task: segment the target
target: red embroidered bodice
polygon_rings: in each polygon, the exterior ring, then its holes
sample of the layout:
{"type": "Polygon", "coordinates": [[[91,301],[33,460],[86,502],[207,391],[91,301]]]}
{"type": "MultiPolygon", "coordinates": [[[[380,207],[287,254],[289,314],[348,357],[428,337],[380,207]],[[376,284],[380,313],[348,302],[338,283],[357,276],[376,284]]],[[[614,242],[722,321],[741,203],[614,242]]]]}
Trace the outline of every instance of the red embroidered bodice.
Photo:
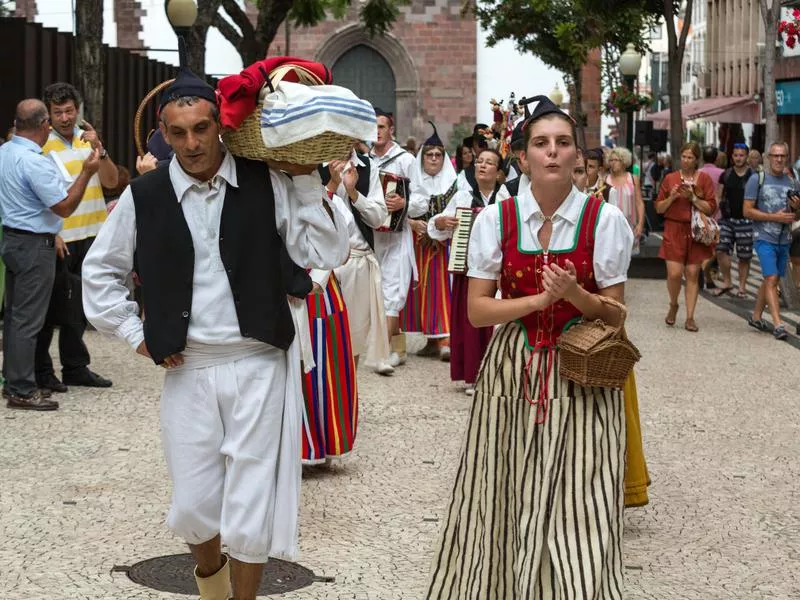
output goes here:
{"type": "MultiPolygon", "coordinates": [[[[593,271],[593,257],[595,228],[603,202],[595,197],[588,197],[581,212],[573,247],[568,249],[557,249],[546,252],[521,249],[519,231],[520,220],[516,198],[509,198],[500,203],[502,231],[502,246],[503,262],[500,283],[503,298],[511,298],[538,294],[544,291],[542,280],[542,267],[546,264],[556,264],[566,269],[566,261],[570,260],[576,266],[578,285],[595,294],[598,288],[593,271]]],[[[582,315],[569,301],[559,300],[544,310],[532,313],[518,320],[525,330],[528,347],[534,350],[555,347],[557,338],[570,322],[582,315]]]]}

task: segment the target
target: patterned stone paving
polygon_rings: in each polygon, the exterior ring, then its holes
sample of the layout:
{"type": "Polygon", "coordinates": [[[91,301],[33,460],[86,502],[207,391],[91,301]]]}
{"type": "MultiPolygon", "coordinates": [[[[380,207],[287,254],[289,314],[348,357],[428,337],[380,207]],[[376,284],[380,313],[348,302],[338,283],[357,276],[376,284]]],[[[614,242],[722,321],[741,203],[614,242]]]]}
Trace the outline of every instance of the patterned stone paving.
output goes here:
{"type": "MultiPolygon", "coordinates": [[[[639,280],[629,284],[630,334],[645,355],[637,368],[646,453],[653,481],[650,506],[626,512],[625,553],[627,599],[799,598],[800,517],[797,512],[800,438],[798,351],[745,327],[741,319],[701,298],[697,318],[702,332],[694,335],[662,325],[667,303],[664,282],[639,280]]],[[[157,400],[163,374],[118,342],[89,333],[95,368],[116,381],[109,391],[74,390],[61,397],[62,410],[47,415],[0,410],[0,600],[62,600],[175,599],[187,596],[154,591],[134,583],[119,568],[159,556],[185,553],[185,546],[163,527],[170,492],[159,444],[157,400]]],[[[307,471],[303,486],[301,554],[297,562],[328,580],[282,596],[293,599],[412,599],[421,598],[458,455],[470,400],[449,379],[446,364],[415,357],[391,380],[364,372],[361,377],[361,416],[357,450],[344,464],[307,471]]]]}

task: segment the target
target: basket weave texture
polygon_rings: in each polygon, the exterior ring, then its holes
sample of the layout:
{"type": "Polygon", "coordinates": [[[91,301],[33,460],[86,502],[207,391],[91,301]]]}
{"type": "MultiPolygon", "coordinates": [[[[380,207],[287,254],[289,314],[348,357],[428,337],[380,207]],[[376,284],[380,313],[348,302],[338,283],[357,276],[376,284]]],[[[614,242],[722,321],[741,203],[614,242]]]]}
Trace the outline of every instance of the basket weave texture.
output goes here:
{"type": "Polygon", "coordinates": [[[566,330],[558,339],[560,371],[561,377],[585,387],[599,387],[622,388],[636,363],[641,357],[639,350],[628,340],[624,327],[627,311],[624,305],[608,297],[599,296],[603,302],[619,309],[621,314],[619,325],[615,327],[598,320],[592,321],[583,320],[566,330]]]}
{"type": "MultiPolygon", "coordinates": [[[[315,164],[342,159],[348,156],[356,140],[336,133],[326,132],[308,139],[278,147],[265,147],[261,133],[260,122],[263,104],[259,102],[256,108],[242,123],[238,129],[225,132],[222,137],[227,149],[235,156],[255,160],[268,161],[266,160],[284,161],[296,164],[315,164]]],[[[304,68],[296,65],[285,65],[270,72],[270,81],[274,87],[291,72],[297,74],[298,82],[307,85],[320,85],[324,83],[316,75],[304,68]]]]}

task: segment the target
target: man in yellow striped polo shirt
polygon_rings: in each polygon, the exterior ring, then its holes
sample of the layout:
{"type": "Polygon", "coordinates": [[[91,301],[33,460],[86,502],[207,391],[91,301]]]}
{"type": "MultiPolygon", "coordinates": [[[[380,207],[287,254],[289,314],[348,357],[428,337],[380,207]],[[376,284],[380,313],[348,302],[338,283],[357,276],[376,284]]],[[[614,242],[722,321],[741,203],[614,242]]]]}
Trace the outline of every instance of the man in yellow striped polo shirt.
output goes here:
{"type": "MultiPolygon", "coordinates": [[[[81,173],[84,162],[95,149],[99,149],[101,160],[98,172],[90,179],[77,210],[64,220],[61,236],[66,244],[66,254],[61,259],[69,272],[80,276],[84,258],[106,218],[105,202],[102,187],[115,188],[118,180],[117,168],[108,155],[97,133],[88,123],[80,120],[79,111],[81,102],[79,92],[69,83],[54,83],[45,89],[43,100],[49,112],[51,124],[51,133],[43,148],[44,154],[52,158],[68,183],[81,173]]],[[[81,318],[79,323],[60,324],[59,351],[62,368],[62,381],[56,376],[49,350],[54,330],[53,324],[45,324],[37,339],[36,358],[36,379],[39,387],[57,392],[67,392],[67,385],[98,387],[110,387],[112,382],[89,370],[90,356],[83,339],[85,319],[81,318]]],[[[82,306],[76,306],[76,311],[82,315],[82,306]]],[[[66,302],[55,298],[53,302],[66,302]]]]}

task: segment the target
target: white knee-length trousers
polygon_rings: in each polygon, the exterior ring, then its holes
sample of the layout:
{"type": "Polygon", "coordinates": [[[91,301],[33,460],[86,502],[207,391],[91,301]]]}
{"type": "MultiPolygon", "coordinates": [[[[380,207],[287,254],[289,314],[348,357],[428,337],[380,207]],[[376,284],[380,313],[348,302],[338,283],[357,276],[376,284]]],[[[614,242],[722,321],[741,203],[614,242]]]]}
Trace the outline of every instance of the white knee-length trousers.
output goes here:
{"type": "Polygon", "coordinates": [[[269,556],[291,556],[296,549],[296,528],[300,477],[299,422],[295,398],[294,368],[287,375],[287,353],[269,346],[266,352],[211,367],[181,369],[167,373],[161,400],[162,441],[169,473],[173,483],[172,503],[167,518],[167,525],[189,544],[201,544],[220,534],[232,558],[249,563],[265,563],[269,556]]]}

